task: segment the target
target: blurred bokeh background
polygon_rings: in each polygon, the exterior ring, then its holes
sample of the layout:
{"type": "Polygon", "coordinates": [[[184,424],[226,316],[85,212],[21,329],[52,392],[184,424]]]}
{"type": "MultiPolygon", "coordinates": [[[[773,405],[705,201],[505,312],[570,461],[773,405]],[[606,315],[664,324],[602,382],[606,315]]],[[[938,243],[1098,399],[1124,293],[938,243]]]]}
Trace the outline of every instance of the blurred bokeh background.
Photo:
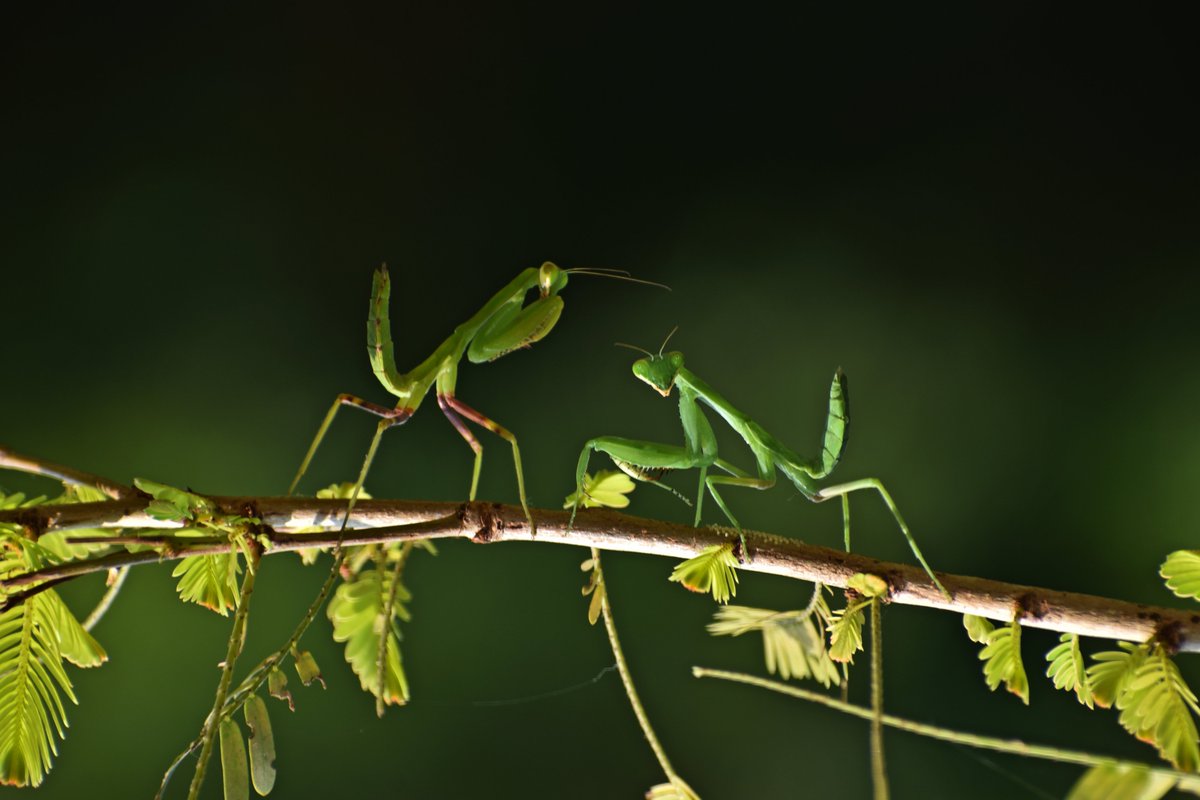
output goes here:
{"type": "MultiPolygon", "coordinates": [[[[5,115],[0,153],[6,389],[0,397],[0,441],[17,450],[127,481],[138,475],[208,493],[282,494],[333,395],[345,391],[386,403],[362,352],[371,270],[390,265],[399,367],[412,367],[524,266],[622,267],[673,291],[580,277],[569,284],[559,326],[532,350],[459,372],[459,395],[519,435],[533,504],[559,506],[583,441],[601,433],[679,442],[677,408],[633,380],[620,340],[654,348],[671,328],[691,367],[793,448],[808,454],[818,446],[829,377],[840,364],[852,381],[852,436],[839,478],[878,476],[888,484],[936,569],[1170,604],[1155,571],[1167,551],[1200,543],[1200,328],[1197,324],[1197,177],[1192,36],[1178,19],[1021,6],[798,12],[520,8],[456,3],[395,6],[384,14],[322,5],[279,13],[163,6],[148,14],[33,8],[0,33],[5,115]]],[[[272,704],[282,796],[635,798],[660,777],[614,675],[552,699],[492,705],[586,682],[612,662],[602,630],[587,627],[578,549],[454,543],[409,565],[413,621],[403,629],[413,702],[378,721],[321,618],[307,637],[329,689],[296,689],[296,714],[272,704]]],[[[670,561],[614,553],[606,559],[612,599],[639,688],[677,769],[707,798],[868,795],[867,727],[861,722],[756,690],[692,679],[692,664],[764,672],[758,639],[709,639],[712,603],[666,582],[670,561]]],[[[104,669],[71,672],[81,701],[41,798],[150,797],[172,755],[194,736],[211,702],[229,621],[177,600],[167,566],[138,569],[96,634],[112,654],[104,669]]],[[[1089,713],[1040,677],[1055,636],[1029,630],[1024,643],[1033,706],[987,689],[958,617],[899,607],[886,610],[887,705],[891,712],[955,728],[1152,759],[1106,712],[1089,713]]],[[[1062,797],[1079,770],[887,734],[895,797],[1062,797]]],[[[469,487],[470,453],[433,404],[386,438],[367,487],[377,496],[461,500],[469,487]]],[[[247,666],[283,640],[325,574],[283,555],[265,562],[251,616],[247,666]]],[[[783,484],[768,493],[728,492],[745,525],[835,546],[841,541],[837,506],[813,507],[783,484]]],[[[342,412],[303,488],[352,479],[373,427],[367,416],[342,412]]],[[[911,558],[879,502],[856,500],[856,548],[883,558],[911,558]]],[[[808,586],[746,575],[738,602],[787,609],[807,600],[808,586]]],[[[517,495],[506,445],[489,437],[480,496],[512,503],[517,495]]],[[[665,492],[638,491],[631,512],[688,521],[691,516],[665,492]]],[[[82,615],[102,591],[98,577],[64,590],[82,615]]],[[[724,456],[750,467],[749,452],[717,425],[724,456]]],[[[4,473],[7,491],[54,488],[4,473]]],[[[190,761],[170,796],[184,796],[190,761]]],[[[865,670],[852,691],[865,701],[865,670]]]]}

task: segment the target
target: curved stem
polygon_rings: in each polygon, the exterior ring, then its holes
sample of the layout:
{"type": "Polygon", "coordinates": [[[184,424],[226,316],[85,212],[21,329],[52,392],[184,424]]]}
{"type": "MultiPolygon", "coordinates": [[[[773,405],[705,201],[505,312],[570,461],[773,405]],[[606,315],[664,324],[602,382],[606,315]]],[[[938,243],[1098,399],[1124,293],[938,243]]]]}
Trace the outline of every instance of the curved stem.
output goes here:
{"type": "Polygon", "coordinates": [[[694,792],[674,770],[653,728],[637,693],[617,632],[601,564],[601,552],[593,547],[591,553],[598,584],[594,591],[601,592],[601,609],[610,646],[614,656],[623,685],[633,711],[652,750],[669,782],[683,791],[690,797],[697,797],[694,792]]]}
{"type": "MultiPolygon", "coordinates": [[[[1160,766],[1052,746],[1026,743],[1015,739],[1003,739],[953,730],[885,714],[882,719],[884,725],[941,741],[1015,755],[1089,767],[1119,764],[1129,765],[1178,780],[1192,782],[1196,779],[1195,775],[1160,766]]],[[[751,685],[819,704],[862,719],[872,720],[874,711],[820,693],[741,673],[693,666],[693,676],[700,678],[713,678],[751,685]]]]}
{"type": "MultiPolygon", "coordinates": [[[[381,613],[380,640],[378,648],[377,668],[379,677],[376,698],[376,715],[382,718],[385,708],[386,674],[385,670],[386,666],[389,634],[391,627],[391,621],[398,587],[403,568],[413,547],[413,541],[408,541],[403,544],[392,573],[385,602],[381,613]]],[[[386,564],[386,552],[381,564],[381,570],[386,564]]]]}
{"type": "Polygon", "coordinates": [[[245,640],[245,631],[250,599],[254,587],[258,563],[257,549],[249,546],[246,550],[247,561],[245,574],[243,578],[238,607],[234,618],[225,659],[212,710],[203,728],[201,749],[187,800],[196,800],[202,786],[207,766],[220,724],[236,661],[241,653],[245,640]]]}
{"type": "Polygon", "coordinates": [[[129,573],[129,566],[114,569],[109,587],[88,616],[81,625],[89,633],[108,611],[122,587],[129,573]]]}
{"type": "Polygon", "coordinates": [[[883,686],[881,613],[879,598],[872,598],[870,602],[871,646],[871,690],[872,712],[870,744],[872,774],[875,800],[887,800],[889,796],[883,744],[883,686]]]}

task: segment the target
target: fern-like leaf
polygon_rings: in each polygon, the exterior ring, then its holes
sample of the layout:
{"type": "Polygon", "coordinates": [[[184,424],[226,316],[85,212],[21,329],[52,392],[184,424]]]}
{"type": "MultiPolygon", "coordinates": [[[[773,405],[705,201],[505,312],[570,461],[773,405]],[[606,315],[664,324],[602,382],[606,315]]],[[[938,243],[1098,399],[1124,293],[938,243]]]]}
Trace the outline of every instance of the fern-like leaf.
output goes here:
{"type": "Polygon", "coordinates": [[[813,613],[804,611],[777,611],[739,606],[727,606],[718,609],[707,629],[711,635],[725,635],[738,636],[751,631],[762,632],[766,666],[770,674],[778,673],[785,681],[792,678],[803,679],[811,677],[827,687],[840,684],[840,674],[824,645],[824,638],[814,622],[813,613]]]}
{"type": "Polygon", "coordinates": [[[585,473],[582,491],[573,492],[564,500],[563,509],[569,509],[578,506],[582,508],[606,507],[613,508],[625,508],[631,503],[627,495],[634,491],[635,485],[632,479],[624,473],[616,471],[602,471],[593,476],[589,473],[585,473]]]}
{"type": "Polygon", "coordinates": [[[988,636],[987,643],[978,656],[984,663],[983,669],[988,687],[994,691],[1002,682],[1008,691],[1016,695],[1027,705],[1029,704],[1029,684],[1020,653],[1020,625],[1015,620],[1012,624],[995,629],[988,636]]]}
{"type": "Polygon", "coordinates": [[[1124,690],[1133,676],[1148,656],[1148,647],[1144,645],[1136,645],[1126,642],[1117,642],[1120,650],[1099,652],[1093,655],[1093,665],[1087,669],[1087,675],[1095,702],[1101,708],[1110,708],[1124,690]]]}
{"type": "Polygon", "coordinates": [[[1184,681],[1177,667],[1162,648],[1158,646],[1136,670],[1116,700],[1115,705],[1120,712],[1119,723],[1138,738],[1156,746],[1161,756],[1169,761],[1180,771],[1195,772],[1200,765],[1200,737],[1192,713],[1200,713],[1196,696],[1184,681]]]}
{"type": "Polygon", "coordinates": [[[852,663],[854,654],[863,649],[862,629],[864,622],[864,610],[870,601],[853,603],[845,608],[835,610],[830,625],[830,657],[835,661],[842,663],[852,663]]]}
{"type": "Polygon", "coordinates": [[[50,589],[0,613],[0,783],[18,786],[39,786],[52,765],[52,757],[57,754],[55,734],[62,739],[66,723],[65,711],[60,694],[65,694],[71,702],[77,703],[70,681],[64,672],[58,638],[58,618],[50,589]]]}
{"type": "Polygon", "coordinates": [[[1181,550],[1170,553],[1160,568],[1160,574],[1166,581],[1166,587],[1180,597],[1185,597],[1200,601],[1200,551],[1188,550],[1181,550]]]}
{"type": "Polygon", "coordinates": [[[1072,788],[1066,800],[1158,800],[1177,784],[1172,776],[1152,772],[1147,768],[1129,764],[1112,763],[1090,768],[1072,788]]]}
{"type": "Polygon", "coordinates": [[[963,623],[970,639],[975,642],[981,644],[986,644],[989,636],[995,628],[994,624],[985,617],[968,614],[963,614],[963,623]]]}
{"type": "Polygon", "coordinates": [[[733,543],[708,546],[696,556],[677,565],[668,580],[681,583],[688,590],[700,593],[710,592],[716,601],[723,604],[736,594],[736,587],[738,580],[736,569],[738,562],[733,552],[734,547],[733,543]]]}
{"type": "Polygon", "coordinates": [[[59,595],[52,590],[42,593],[48,606],[48,612],[54,620],[54,628],[58,636],[61,655],[73,664],[79,667],[89,668],[98,666],[107,661],[108,657],[106,652],[96,639],[82,626],[59,595]]]}
{"type": "Polygon", "coordinates": [[[176,590],[183,601],[195,603],[227,617],[230,609],[236,608],[240,596],[237,578],[240,568],[236,554],[231,552],[212,555],[190,556],[182,559],[172,572],[172,577],[181,577],[176,590]]]}
{"type": "Polygon", "coordinates": [[[653,786],[645,795],[646,800],[699,800],[699,796],[686,784],[681,779],[676,783],[664,783],[653,786]]]}
{"type": "Polygon", "coordinates": [[[1065,633],[1060,636],[1060,643],[1047,654],[1046,658],[1050,662],[1046,673],[1053,681],[1056,688],[1067,691],[1074,691],[1080,703],[1085,705],[1090,709],[1094,708],[1095,703],[1087,670],[1080,648],[1078,635],[1065,633]]]}
{"type": "Polygon", "coordinates": [[[409,697],[409,689],[402,665],[399,645],[400,635],[395,619],[409,620],[409,615],[403,604],[412,597],[402,584],[397,584],[391,619],[384,623],[382,616],[387,597],[388,585],[377,570],[365,570],[352,581],[341,583],[329,604],[328,615],[333,624],[333,639],[345,645],[345,658],[359,678],[363,689],[377,697],[380,689],[378,662],[380,638],[386,628],[387,644],[383,701],[388,704],[404,705],[409,697]]]}

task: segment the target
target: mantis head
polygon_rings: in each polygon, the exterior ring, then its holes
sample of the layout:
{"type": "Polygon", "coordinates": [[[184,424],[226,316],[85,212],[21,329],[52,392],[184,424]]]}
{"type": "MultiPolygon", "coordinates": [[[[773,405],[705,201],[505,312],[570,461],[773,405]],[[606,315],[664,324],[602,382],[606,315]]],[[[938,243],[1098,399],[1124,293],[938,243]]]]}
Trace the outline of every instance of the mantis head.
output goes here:
{"type": "Polygon", "coordinates": [[[538,282],[540,293],[542,297],[555,295],[566,286],[569,272],[548,261],[543,263],[539,269],[538,282]]]}
{"type": "Polygon", "coordinates": [[[684,363],[683,354],[677,351],[667,353],[651,354],[636,361],[633,365],[632,370],[635,376],[650,386],[665,397],[669,396],[678,374],[684,363]]]}

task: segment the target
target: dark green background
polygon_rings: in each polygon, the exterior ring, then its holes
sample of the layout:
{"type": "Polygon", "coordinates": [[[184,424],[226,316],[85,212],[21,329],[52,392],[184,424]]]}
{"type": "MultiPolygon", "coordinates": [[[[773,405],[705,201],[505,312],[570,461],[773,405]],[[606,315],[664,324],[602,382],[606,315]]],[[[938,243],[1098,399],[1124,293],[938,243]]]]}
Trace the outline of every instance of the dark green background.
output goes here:
{"type": "MultiPolygon", "coordinates": [[[[1200,413],[1196,295],[1198,177],[1190,28],[1168,17],[1086,15],[1024,7],[770,14],[742,5],[719,12],[439,6],[374,12],[309,8],[278,14],[187,10],[81,15],[49,8],[5,25],[0,175],[6,380],[0,437],[10,447],[126,481],[139,475],[209,493],[282,494],[331,398],[341,390],[386,403],[362,350],[371,269],[387,261],[394,277],[392,313],[401,369],[413,365],[520,269],[541,263],[622,268],[672,286],[673,292],[584,278],[572,280],[559,326],[531,351],[460,372],[459,395],[519,434],[533,504],[560,505],[582,442],[600,433],[680,441],[675,408],[632,379],[622,340],[653,348],[671,328],[691,367],[783,440],[806,454],[818,445],[829,375],[841,364],[852,381],[854,431],[838,477],[879,476],[889,485],[936,569],[1168,603],[1155,571],[1167,551],[1197,544],[1200,413]]],[[[527,697],[585,681],[612,662],[602,632],[585,625],[578,549],[453,543],[410,565],[413,621],[404,632],[413,703],[378,720],[320,619],[308,637],[330,689],[298,689],[295,716],[273,704],[281,796],[630,798],[660,779],[615,678],[548,700],[485,708],[472,701],[527,697]]],[[[870,792],[865,724],[748,688],[692,680],[691,664],[764,672],[758,641],[707,638],[712,603],[666,582],[670,561],[614,554],[607,559],[612,599],[639,686],[675,765],[706,798],[865,797],[870,792]]],[[[176,601],[168,567],[139,569],[97,634],[112,656],[104,669],[73,673],[81,701],[41,798],[146,797],[209,707],[229,621],[176,601]]],[[[1054,636],[1030,630],[1024,639],[1034,705],[988,692],[957,617],[899,607],[886,612],[887,706],[896,713],[961,729],[1151,758],[1107,713],[1088,713],[1039,677],[1054,636]]],[[[966,751],[893,732],[886,741],[895,797],[1062,797],[1079,770],[966,751]]],[[[386,438],[368,487],[378,496],[463,499],[471,455],[433,405],[386,438]]],[[[285,555],[265,562],[251,619],[247,664],[276,646],[312,597],[324,573],[285,555]]],[[[835,546],[841,539],[837,507],[812,507],[783,484],[767,494],[727,493],[744,524],[835,546]]],[[[368,418],[343,414],[305,487],[352,478],[372,428],[368,418]]],[[[883,558],[911,558],[878,501],[857,500],[856,548],[883,558]]],[[[808,587],[747,574],[737,601],[781,609],[805,602],[808,587]]],[[[481,497],[516,500],[505,445],[488,437],[481,497]]],[[[691,516],[664,493],[638,492],[631,511],[676,520],[691,516]]],[[[101,592],[96,579],[65,591],[82,614],[101,592]]],[[[722,430],[723,454],[749,467],[749,452],[722,430]]],[[[2,475],[9,490],[32,487],[18,476],[2,475]]]]}

